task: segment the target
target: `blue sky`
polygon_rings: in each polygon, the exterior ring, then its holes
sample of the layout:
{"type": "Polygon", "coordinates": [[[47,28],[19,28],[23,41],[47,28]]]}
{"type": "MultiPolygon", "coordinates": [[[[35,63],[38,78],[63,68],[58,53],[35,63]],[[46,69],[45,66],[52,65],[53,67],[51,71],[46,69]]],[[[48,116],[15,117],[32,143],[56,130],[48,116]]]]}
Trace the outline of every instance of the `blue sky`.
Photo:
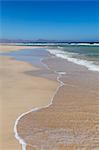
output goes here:
{"type": "Polygon", "coordinates": [[[89,1],[70,1],[58,1],[29,1],[24,0],[26,1],[21,0],[23,1],[2,1],[1,4],[1,20],[2,20],[0,24],[1,27],[0,38],[17,39],[38,39],[40,38],[45,39],[66,40],[71,40],[78,41],[76,40],[83,41],[98,41],[99,39],[99,2],[94,0],[89,1]]]}

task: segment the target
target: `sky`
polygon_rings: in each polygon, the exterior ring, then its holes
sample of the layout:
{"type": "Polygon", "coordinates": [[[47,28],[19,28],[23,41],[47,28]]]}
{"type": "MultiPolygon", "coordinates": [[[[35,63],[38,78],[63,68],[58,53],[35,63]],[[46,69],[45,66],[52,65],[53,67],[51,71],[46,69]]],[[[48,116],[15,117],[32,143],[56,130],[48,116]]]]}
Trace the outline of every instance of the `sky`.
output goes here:
{"type": "Polygon", "coordinates": [[[47,1],[49,0],[44,1],[40,0],[41,1],[35,0],[37,1],[31,0],[32,1],[22,0],[16,0],[18,1],[13,0],[9,1],[10,0],[0,0],[0,8],[1,6],[0,19],[1,17],[0,26],[1,30],[0,31],[0,38],[13,39],[30,39],[28,40],[37,39],[42,39],[57,40],[78,41],[99,41],[99,1],[92,0],[84,1],[86,0],[81,1],[81,0],[77,1],[73,0],[67,1],[68,0],[60,1],[59,0],[53,1],[47,1]]]}

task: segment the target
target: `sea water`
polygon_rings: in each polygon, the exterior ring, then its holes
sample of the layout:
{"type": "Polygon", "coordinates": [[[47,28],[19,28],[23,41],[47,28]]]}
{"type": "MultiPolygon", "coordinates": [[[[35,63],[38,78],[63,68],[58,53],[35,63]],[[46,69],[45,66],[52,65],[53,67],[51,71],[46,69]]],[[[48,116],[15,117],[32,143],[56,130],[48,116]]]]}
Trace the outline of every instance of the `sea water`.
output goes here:
{"type": "Polygon", "coordinates": [[[76,64],[81,65],[86,67],[90,70],[95,71],[99,71],[99,44],[98,46],[94,45],[63,45],[54,47],[50,48],[47,48],[47,49],[51,54],[61,58],[64,59],[65,59],[76,64]]]}

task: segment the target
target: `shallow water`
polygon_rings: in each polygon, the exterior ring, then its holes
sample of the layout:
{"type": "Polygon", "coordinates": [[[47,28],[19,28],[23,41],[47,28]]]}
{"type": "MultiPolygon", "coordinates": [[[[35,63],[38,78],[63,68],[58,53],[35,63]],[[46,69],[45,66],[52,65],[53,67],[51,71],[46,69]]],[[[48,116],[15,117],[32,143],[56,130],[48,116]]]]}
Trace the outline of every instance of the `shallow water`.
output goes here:
{"type": "Polygon", "coordinates": [[[4,53],[0,53],[0,55],[7,56],[9,56],[19,61],[24,61],[36,66],[37,67],[44,67],[41,62],[41,59],[43,59],[43,57],[47,57],[48,53],[48,52],[43,49],[24,49],[19,51],[15,51],[4,53]]]}
{"type": "Polygon", "coordinates": [[[96,45],[92,46],[84,45],[85,46],[81,45],[67,45],[63,46],[60,46],[52,47],[52,49],[49,49],[48,47],[48,51],[52,54],[63,59],[65,59],[69,61],[77,64],[82,65],[86,67],[90,70],[95,71],[99,71],[99,46],[94,46],[96,45]]]}
{"type": "Polygon", "coordinates": [[[0,55],[3,55],[13,57],[17,60],[29,62],[30,63],[37,66],[38,67],[44,67],[44,64],[42,65],[41,61],[43,58],[47,58],[49,54],[47,53],[49,52],[53,55],[60,58],[65,59],[76,64],[81,65],[86,67],[90,70],[95,71],[99,71],[99,46],[93,45],[63,45],[57,46],[58,45],[54,46],[47,46],[46,50],[45,48],[28,49],[24,49],[20,51],[11,52],[5,53],[0,53],[0,55]],[[46,51],[47,49],[48,51],[48,52],[46,51]]]}

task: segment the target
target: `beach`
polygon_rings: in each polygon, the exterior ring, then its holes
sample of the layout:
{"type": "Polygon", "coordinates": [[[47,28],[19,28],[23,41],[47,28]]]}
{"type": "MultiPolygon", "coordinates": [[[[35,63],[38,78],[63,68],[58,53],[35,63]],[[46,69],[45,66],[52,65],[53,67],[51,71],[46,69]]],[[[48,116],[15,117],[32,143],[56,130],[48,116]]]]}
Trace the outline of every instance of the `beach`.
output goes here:
{"type": "Polygon", "coordinates": [[[99,0],[92,1],[82,0],[41,0],[0,0],[1,6],[0,37],[0,150],[99,150],[99,0]]]}
{"type": "MultiPolygon", "coordinates": [[[[10,52],[17,51],[21,49],[26,49],[39,48],[39,46],[33,46],[34,47],[30,46],[25,46],[21,45],[9,44],[0,44],[0,52],[3,53],[1,52],[5,53],[10,52]]],[[[40,46],[42,48],[44,46],[40,46]]]]}
{"type": "Polygon", "coordinates": [[[2,144],[3,149],[8,150],[12,149],[33,150],[82,150],[98,150],[99,146],[99,111],[98,107],[99,101],[99,72],[95,71],[88,70],[88,68],[82,65],[78,65],[51,54],[43,48],[38,48],[29,50],[28,47],[26,49],[14,52],[1,56],[1,78],[2,86],[1,88],[2,92],[2,96],[3,102],[1,99],[2,105],[2,134],[3,139],[2,144]],[[20,144],[17,142],[20,141],[20,144]],[[7,142],[5,145],[5,141],[7,142]],[[16,141],[15,136],[17,139],[16,141]]]}
{"type": "Polygon", "coordinates": [[[99,111],[98,107],[99,93],[99,76],[98,72],[91,71],[86,68],[86,67],[72,63],[62,59],[54,57],[51,55],[52,56],[42,61],[52,70],[56,70],[57,74],[57,80],[60,84],[60,85],[53,98],[53,100],[51,104],[50,105],[38,110],[34,111],[32,111],[22,116],[18,121],[17,127],[17,132],[20,138],[24,140],[27,146],[24,148],[27,150],[35,149],[38,150],[42,150],[40,149],[47,150],[75,150],[79,149],[82,150],[86,149],[89,150],[93,149],[98,150],[99,146],[99,111]]]}
{"type": "MultiPolygon", "coordinates": [[[[14,125],[16,120],[19,116],[20,115],[25,112],[36,107],[41,107],[46,105],[49,104],[51,97],[57,87],[58,83],[54,81],[48,80],[50,79],[46,79],[39,77],[34,77],[26,74],[23,72],[28,71],[38,70],[40,69],[33,66],[25,62],[17,61],[14,59],[7,56],[0,56],[0,92],[1,90],[0,99],[0,111],[1,109],[0,116],[2,124],[0,126],[1,130],[0,131],[0,137],[2,137],[2,139],[0,141],[0,149],[5,150],[20,150],[22,149],[20,144],[19,143],[15,138],[14,131],[14,125]]],[[[18,50],[28,48],[24,46],[23,47],[13,46],[1,46],[0,49],[1,52],[7,51],[6,52],[12,51],[16,51],[18,50]]]]}

